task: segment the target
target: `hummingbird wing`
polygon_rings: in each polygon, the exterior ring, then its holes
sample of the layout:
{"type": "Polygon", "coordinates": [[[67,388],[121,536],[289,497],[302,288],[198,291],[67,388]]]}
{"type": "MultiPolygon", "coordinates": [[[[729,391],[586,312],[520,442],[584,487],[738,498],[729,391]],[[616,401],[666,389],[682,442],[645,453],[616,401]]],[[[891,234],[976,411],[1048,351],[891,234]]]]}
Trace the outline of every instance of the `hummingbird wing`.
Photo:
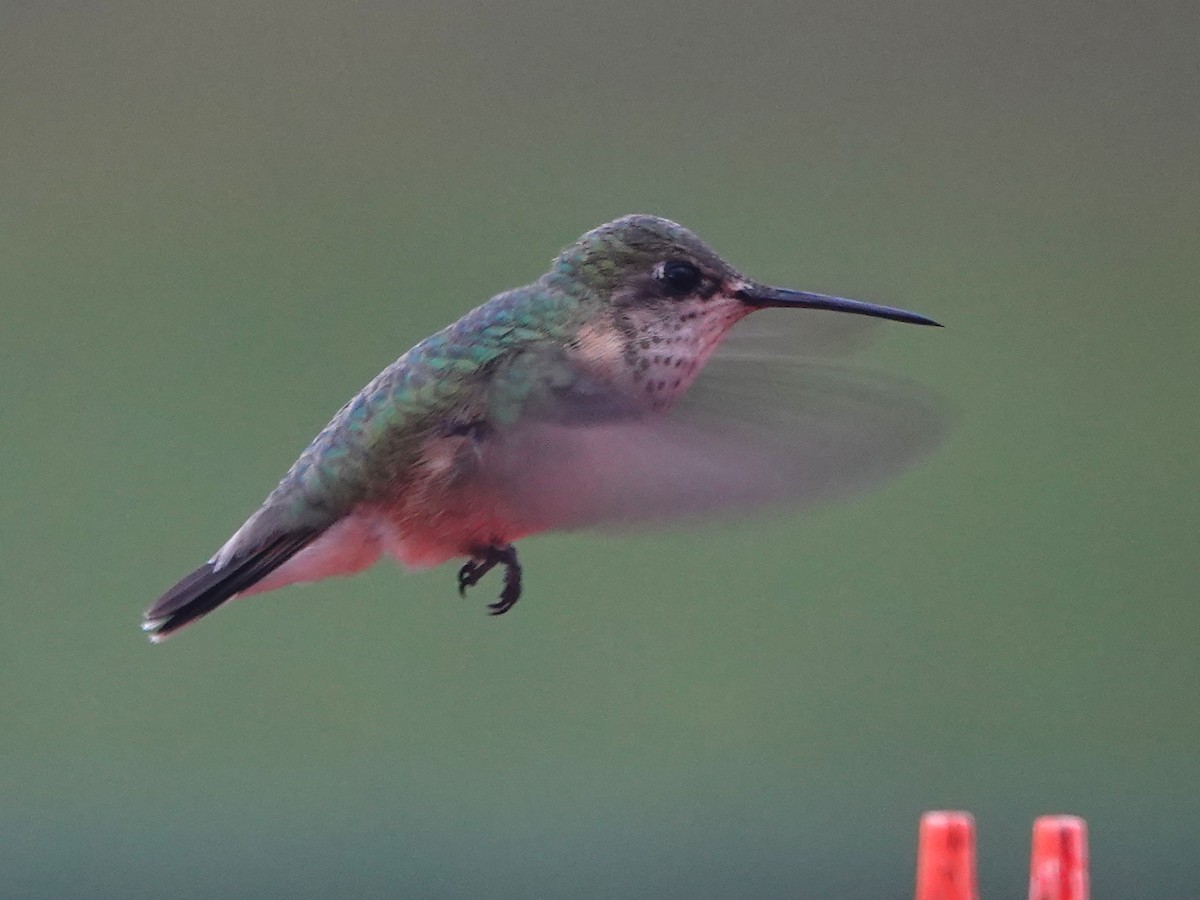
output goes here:
{"type": "Polygon", "coordinates": [[[768,309],[759,311],[738,323],[725,338],[719,348],[717,355],[720,360],[741,359],[755,359],[767,361],[794,360],[831,360],[848,356],[868,346],[877,334],[882,323],[879,319],[824,310],[807,310],[799,314],[793,310],[768,309]]]}
{"type": "Polygon", "coordinates": [[[717,352],[687,394],[666,414],[647,413],[620,385],[607,384],[580,371],[577,387],[555,387],[530,398],[522,418],[491,440],[480,470],[530,532],[552,528],[627,527],[716,514],[733,514],[761,507],[806,505],[858,493],[882,483],[911,466],[936,445],[943,433],[943,417],[926,393],[902,381],[779,353],[769,340],[757,343],[751,333],[717,352]]]}

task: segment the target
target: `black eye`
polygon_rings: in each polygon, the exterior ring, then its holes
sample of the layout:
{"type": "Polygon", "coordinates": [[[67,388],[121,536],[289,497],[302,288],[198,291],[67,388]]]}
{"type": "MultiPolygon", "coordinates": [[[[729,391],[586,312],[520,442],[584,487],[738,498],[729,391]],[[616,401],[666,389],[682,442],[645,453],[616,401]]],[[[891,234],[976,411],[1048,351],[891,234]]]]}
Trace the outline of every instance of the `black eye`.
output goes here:
{"type": "Polygon", "coordinates": [[[699,286],[701,279],[701,274],[697,268],[690,263],[681,261],[668,261],[663,266],[661,272],[661,279],[671,294],[682,295],[691,293],[699,286]]]}

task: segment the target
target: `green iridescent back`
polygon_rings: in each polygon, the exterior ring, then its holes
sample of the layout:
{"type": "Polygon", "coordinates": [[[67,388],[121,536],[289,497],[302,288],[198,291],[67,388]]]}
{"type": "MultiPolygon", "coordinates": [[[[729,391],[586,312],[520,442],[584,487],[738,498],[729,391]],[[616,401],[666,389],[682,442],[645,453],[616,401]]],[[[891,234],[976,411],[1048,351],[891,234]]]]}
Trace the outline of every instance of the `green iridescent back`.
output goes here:
{"type": "Polygon", "coordinates": [[[404,475],[405,468],[415,463],[422,443],[459,411],[488,416],[487,404],[512,405],[513,398],[492,395],[505,386],[482,377],[503,358],[542,341],[559,341],[568,337],[578,301],[539,282],[498,295],[416,345],[383,371],[339,411],[303,453],[268,500],[268,505],[280,503],[296,517],[338,516],[373,490],[385,490],[404,475]]]}

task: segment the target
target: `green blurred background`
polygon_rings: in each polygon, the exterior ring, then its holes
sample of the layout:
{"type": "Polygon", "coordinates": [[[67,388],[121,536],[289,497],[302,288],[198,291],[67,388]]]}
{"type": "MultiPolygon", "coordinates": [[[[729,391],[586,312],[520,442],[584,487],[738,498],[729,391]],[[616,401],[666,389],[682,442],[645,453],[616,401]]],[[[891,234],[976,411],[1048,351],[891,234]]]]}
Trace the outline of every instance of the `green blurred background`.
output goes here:
{"type": "Polygon", "coordinates": [[[0,585],[0,895],[7,897],[911,897],[917,815],[926,808],[965,807],[978,815],[985,897],[1024,896],[1029,825],[1037,813],[1071,811],[1089,818],[1098,897],[1200,898],[1198,490],[1200,23],[1195,4],[1080,2],[549,3],[7,2],[0,6],[0,423],[0,585]],[[945,321],[944,332],[884,326],[868,361],[934,387],[958,413],[951,439],[921,469],[851,505],[649,536],[554,535],[524,543],[529,593],[516,613],[496,621],[454,596],[451,568],[405,575],[393,567],[235,605],[161,648],[136,629],[143,606],[226,539],[338,405],[406,347],[496,291],[530,280],[579,232],[629,211],[658,212],[691,226],[740,267],[766,280],[909,306],[945,321]]]}

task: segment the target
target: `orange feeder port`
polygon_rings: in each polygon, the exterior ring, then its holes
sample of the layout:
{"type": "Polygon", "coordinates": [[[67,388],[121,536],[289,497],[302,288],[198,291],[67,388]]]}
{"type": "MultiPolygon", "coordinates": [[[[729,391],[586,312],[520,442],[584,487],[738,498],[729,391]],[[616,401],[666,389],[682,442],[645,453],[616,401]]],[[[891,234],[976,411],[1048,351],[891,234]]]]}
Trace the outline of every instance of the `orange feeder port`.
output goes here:
{"type": "Polygon", "coordinates": [[[1087,834],[1085,820],[1072,816],[1042,816],[1034,822],[1030,872],[1029,900],[1088,900],[1089,894],[1087,834]]]}
{"type": "Polygon", "coordinates": [[[949,811],[925,812],[920,823],[915,900],[978,900],[976,869],[976,844],[974,819],[969,813],[949,811]]]}

